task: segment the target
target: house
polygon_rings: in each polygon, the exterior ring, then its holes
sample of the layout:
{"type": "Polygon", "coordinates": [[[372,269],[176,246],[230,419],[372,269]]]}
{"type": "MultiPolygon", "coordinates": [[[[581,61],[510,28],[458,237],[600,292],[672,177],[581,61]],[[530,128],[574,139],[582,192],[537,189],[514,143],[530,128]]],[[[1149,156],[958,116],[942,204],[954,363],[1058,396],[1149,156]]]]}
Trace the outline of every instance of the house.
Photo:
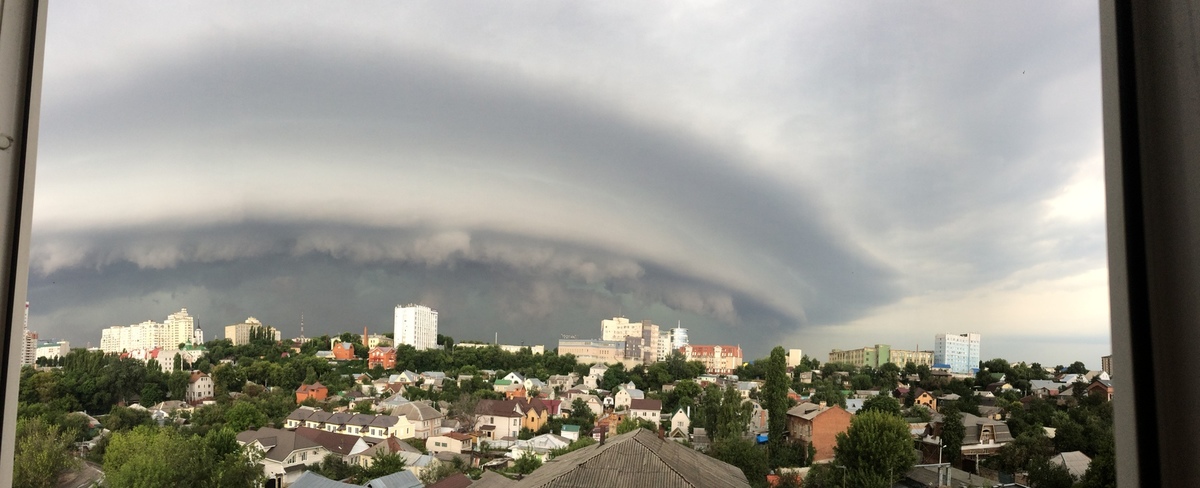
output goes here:
{"type": "Polygon", "coordinates": [[[529,377],[524,380],[523,385],[527,391],[535,391],[544,392],[550,390],[546,383],[538,378],[533,377],[529,377]]]}
{"type": "Polygon", "coordinates": [[[690,431],[691,423],[690,417],[687,411],[681,407],[670,417],[670,427],[672,431],[676,429],[681,429],[684,433],[688,433],[690,431]]]}
{"type": "Polygon", "coordinates": [[[638,419],[646,420],[658,425],[661,419],[662,401],[653,399],[633,399],[629,407],[629,416],[638,419]]]}
{"type": "Polygon", "coordinates": [[[642,390],[629,386],[623,386],[618,388],[618,390],[613,397],[614,403],[614,407],[620,409],[628,409],[633,399],[644,399],[645,395],[642,390]]]}
{"type": "Polygon", "coordinates": [[[325,350],[315,352],[315,356],[319,359],[324,359],[331,362],[335,360],[333,351],[325,350]]]}
{"type": "Polygon", "coordinates": [[[573,373],[566,375],[551,375],[547,381],[548,386],[552,389],[556,388],[560,391],[564,391],[569,389],[575,385],[575,375],[573,373]]]}
{"type": "Polygon", "coordinates": [[[332,348],[334,359],[340,361],[352,360],[356,358],[354,348],[354,344],[349,342],[339,342],[334,344],[332,348]]]}
{"type": "Polygon", "coordinates": [[[408,422],[412,424],[412,437],[420,439],[425,439],[434,434],[434,430],[440,427],[441,420],[445,416],[428,404],[423,402],[410,402],[401,405],[393,409],[391,415],[405,418],[408,422]]]}
{"type": "Polygon", "coordinates": [[[1077,479],[1082,479],[1086,471],[1090,464],[1091,459],[1080,451],[1072,451],[1056,454],[1049,459],[1050,463],[1054,465],[1061,466],[1067,469],[1069,473],[1077,479]]]}
{"type": "Polygon", "coordinates": [[[310,385],[306,385],[302,384],[296,391],[296,403],[301,403],[310,398],[314,399],[316,401],[324,401],[327,397],[328,389],[318,381],[310,385]]]}
{"type": "Polygon", "coordinates": [[[1097,378],[1092,381],[1087,388],[1087,393],[1090,395],[1098,396],[1106,400],[1111,401],[1113,397],[1113,382],[1110,380],[1101,379],[1097,378]]]}
{"type": "Polygon", "coordinates": [[[262,454],[259,463],[266,478],[280,480],[284,485],[296,482],[305,469],[306,465],[320,462],[327,456],[333,454],[329,449],[307,436],[298,435],[297,432],[270,428],[240,432],[236,437],[238,444],[257,451],[262,454]]]}
{"type": "Polygon", "coordinates": [[[519,406],[524,413],[524,417],[522,421],[522,427],[531,431],[537,431],[548,422],[550,416],[549,409],[542,400],[536,398],[531,400],[522,398],[517,400],[519,406]]]}
{"type": "Polygon", "coordinates": [[[561,449],[567,447],[571,441],[561,436],[553,434],[544,434],[525,440],[517,440],[510,448],[510,452],[505,455],[515,460],[527,455],[534,455],[544,462],[548,460],[551,452],[555,449],[561,449]]]}
{"type": "Polygon", "coordinates": [[[468,452],[474,449],[472,436],[455,432],[429,437],[426,442],[426,450],[432,454],[436,454],[440,452],[448,452],[459,453],[468,452]]]}
{"type": "Polygon", "coordinates": [[[754,433],[759,433],[767,431],[768,427],[768,414],[767,410],[763,408],[759,402],[752,400],[743,400],[743,403],[749,403],[751,414],[747,422],[747,431],[754,433]]]}
{"type": "Polygon", "coordinates": [[[937,399],[929,392],[921,388],[916,388],[913,392],[913,399],[914,397],[913,405],[922,405],[934,412],[937,412],[937,399]]]}
{"type": "Polygon", "coordinates": [[[517,382],[507,379],[497,379],[493,385],[493,391],[504,394],[509,401],[516,397],[526,397],[526,391],[523,382],[517,382]]]}
{"type": "Polygon", "coordinates": [[[1049,380],[1030,380],[1030,394],[1038,398],[1043,398],[1054,397],[1058,395],[1070,385],[1066,383],[1049,380]]]}
{"type": "Polygon", "coordinates": [[[484,436],[491,440],[499,440],[505,437],[517,437],[520,431],[522,419],[526,416],[518,406],[518,402],[511,400],[480,400],[476,407],[476,413],[479,418],[480,430],[484,436]]]}
{"type": "Polygon", "coordinates": [[[215,393],[215,385],[212,379],[208,374],[198,371],[193,371],[190,376],[185,395],[185,400],[189,403],[194,405],[205,400],[211,400],[215,393]]]}
{"type": "Polygon", "coordinates": [[[597,363],[592,365],[589,369],[588,376],[599,379],[603,377],[607,370],[607,366],[603,363],[597,363]]]}
{"type": "Polygon", "coordinates": [[[597,486],[597,480],[607,480],[621,486],[669,486],[673,487],[742,488],[750,486],[745,476],[740,469],[673,442],[660,438],[652,432],[642,428],[625,434],[608,438],[605,442],[578,449],[543,465],[514,486],[522,487],[597,486]]]}
{"type": "Polygon", "coordinates": [[[693,429],[691,437],[694,449],[700,451],[704,451],[708,449],[711,443],[711,440],[705,429],[701,427],[697,427],[693,429]]]}
{"type": "Polygon", "coordinates": [[[369,369],[380,367],[386,370],[395,368],[396,356],[396,352],[395,348],[388,346],[377,346],[368,351],[368,360],[367,365],[369,369]]]}
{"type": "Polygon", "coordinates": [[[787,412],[789,437],[804,444],[813,446],[816,452],[812,461],[825,461],[833,459],[837,434],[848,431],[851,422],[852,414],[838,406],[826,406],[824,402],[817,404],[806,402],[792,408],[787,412]]]}
{"type": "MultiPolygon", "coordinates": [[[[394,454],[399,455],[410,454],[414,454],[418,456],[422,454],[419,450],[393,436],[390,436],[365,450],[354,455],[347,457],[346,461],[350,464],[366,467],[370,467],[374,462],[376,457],[387,454],[394,454]]],[[[413,473],[419,475],[422,473],[413,473]]]]}
{"type": "MultiPolygon", "coordinates": [[[[960,413],[965,430],[961,448],[963,463],[969,460],[973,463],[984,457],[994,455],[1005,445],[1014,440],[1005,422],[961,412],[960,413]]],[[[944,416],[937,414],[926,428],[924,435],[920,443],[924,463],[930,463],[937,462],[944,416]]]]}
{"type": "Polygon", "coordinates": [[[519,383],[523,384],[526,378],[518,372],[511,372],[501,378],[508,381],[511,383],[519,383]]]}
{"type": "Polygon", "coordinates": [[[575,441],[579,440],[580,430],[580,426],[571,424],[564,424],[561,428],[560,435],[565,438],[571,441],[575,441]]]}

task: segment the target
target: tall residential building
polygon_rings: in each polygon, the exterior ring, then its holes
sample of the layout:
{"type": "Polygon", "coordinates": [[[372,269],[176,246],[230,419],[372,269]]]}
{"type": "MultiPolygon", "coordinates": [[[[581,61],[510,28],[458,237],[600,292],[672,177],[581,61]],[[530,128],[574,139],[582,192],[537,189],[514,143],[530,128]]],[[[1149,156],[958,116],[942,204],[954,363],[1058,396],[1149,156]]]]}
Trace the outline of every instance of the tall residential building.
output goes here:
{"type": "Polygon", "coordinates": [[[1112,355],[1101,356],[1101,367],[1102,371],[1112,376],[1112,355]]]}
{"type": "Polygon", "coordinates": [[[100,349],[107,353],[118,353],[135,349],[178,348],[179,344],[186,343],[193,340],[193,332],[194,318],[188,315],[186,307],[179,312],[170,314],[163,323],[148,321],[127,326],[114,326],[102,330],[100,349]]]}
{"type": "Polygon", "coordinates": [[[405,344],[410,345],[419,350],[433,349],[437,348],[438,320],[438,312],[426,306],[413,304],[403,306],[396,306],[395,311],[394,335],[396,344],[405,344]]]}
{"type": "Polygon", "coordinates": [[[20,357],[20,365],[32,365],[36,364],[38,348],[38,333],[29,331],[28,326],[29,303],[26,302],[24,311],[22,343],[22,353],[20,357]]]}
{"type": "Polygon", "coordinates": [[[672,353],[678,351],[689,344],[687,328],[678,327],[661,331],[659,337],[658,352],[658,361],[664,360],[672,353]]]}
{"type": "Polygon", "coordinates": [[[963,334],[939,334],[935,335],[934,360],[935,365],[945,365],[952,373],[970,373],[977,369],[981,360],[980,353],[981,335],[976,333],[967,333],[963,334]]]}
{"type": "Polygon", "coordinates": [[[740,346],[726,345],[688,345],[679,349],[687,361],[699,361],[705,364],[707,372],[713,374],[731,374],[743,363],[743,357],[740,346]]]}
{"type": "Polygon", "coordinates": [[[250,343],[250,333],[252,329],[259,328],[266,331],[277,342],[281,340],[281,332],[277,329],[270,326],[266,326],[260,321],[253,317],[248,317],[245,322],[238,324],[233,324],[225,327],[225,338],[231,341],[233,345],[242,345],[250,343]]]}
{"type": "Polygon", "coordinates": [[[609,341],[627,341],[627,346],[625,353],[627,358],[639,360],[646,364],[656,362],[660,356],[659,345],[660,339],[659,326],[654,324],[649,320],[644,320],[640,322],[630,322],[626,317],[616,317],[601,321],[602,331],[602,340],[609,341]],[[634,338],[633,344],[629,342],[628,338],[634,338]]]}
{"type": "Polygon", "coordinates": [[[829,362],[847,364],[857,367],[866,367],[877,368],[889,362],[901,367],[905,366],[909,362],[919,365],[933,366],[934,360],[934,351],[920,351],[893,349],[887,344],[877,344],[876,345],[850,350],[833,349],[829,354],[829,362]]]}
{"type": "Polygon", "coordinates": [[[803,357],[803,353],[801,349],[788,349],[786,359],[786,364],[788,368],[793,368],[797,367],[800,363],[803,357]]]}

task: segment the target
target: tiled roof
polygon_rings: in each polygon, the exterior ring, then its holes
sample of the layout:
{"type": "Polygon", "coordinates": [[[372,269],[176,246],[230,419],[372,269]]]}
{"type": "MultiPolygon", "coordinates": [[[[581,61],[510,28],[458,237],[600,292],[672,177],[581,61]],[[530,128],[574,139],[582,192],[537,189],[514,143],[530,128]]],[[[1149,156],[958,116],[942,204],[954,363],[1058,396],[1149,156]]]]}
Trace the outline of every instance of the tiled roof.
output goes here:
{"type": "Polygon", "coordinates": [[[298,427],[295,432],[297,438],[304,438],[322,446],[334,453],[341,456],[345,456],[349,454],[357,442],[362,439],[358,436],[335,433],[306,427],[298,427]]]}

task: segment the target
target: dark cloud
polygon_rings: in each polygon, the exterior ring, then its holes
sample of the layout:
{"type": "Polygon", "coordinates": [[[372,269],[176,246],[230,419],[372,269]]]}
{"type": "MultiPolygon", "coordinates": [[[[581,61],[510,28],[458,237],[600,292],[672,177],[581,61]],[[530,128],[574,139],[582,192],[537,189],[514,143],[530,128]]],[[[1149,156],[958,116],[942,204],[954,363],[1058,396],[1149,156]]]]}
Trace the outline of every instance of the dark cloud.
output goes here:
{"type": "Polygon", "coordinates": [[[296,322],[302,307],[315,327],[386,323],[394,302],[423,301],[438,307],[447,326],[551,343],[546,331],[594,335],[597,321],[616,313],[694,325],[696,340],[768,345],[815,326],[850,323],[902,298],[1016,280],[1055,279],[1105,265],[1102,219],[1062,220],[1048,215],[1047,204],[1099,154],[1098,56],[1095,11],[1039,5],[1036,14],[990,5],[963,8],[745,6],[733,13],[645,6],[637,16],[618,6],[539,6],[467,16],[449,7],[364,5],[374,13],[248,6],[226,19],[181,14],[175,8],[118,6],[111,12],[88,6],[52,17],[47,49],[33,255],[35,316],[87,336],[101,327],[158,317],[182,306],[224,322],[255,315],[282,323],[296,322]],[[141,20],[118,32],[92,18],[107,14],[141,20]]]}

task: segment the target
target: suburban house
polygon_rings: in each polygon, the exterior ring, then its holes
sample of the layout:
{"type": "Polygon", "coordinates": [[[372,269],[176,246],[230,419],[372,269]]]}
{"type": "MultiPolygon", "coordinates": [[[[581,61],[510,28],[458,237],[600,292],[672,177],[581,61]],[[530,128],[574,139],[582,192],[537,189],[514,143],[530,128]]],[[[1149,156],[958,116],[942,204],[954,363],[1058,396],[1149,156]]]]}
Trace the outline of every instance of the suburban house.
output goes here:
{"type": "Polygon", "coordinates": [[[671,423],[670,427],[672,431],[676,429],[681,429],[684,433],[688,433],[690,431],[691,421],[688,414],[681,406],[670,418],[671,423]]]}
{"type": "Polygon", "coordinates": [[[621,409],[629,408],[632,400],[645,398],[644,391],[634,388],[632,384],[619,387],[618,390],[613,397],[614,401],[614,408],[621,409]]]}
{"type": "MultiPolygon", "coordinates": [[[[436,410],[428,404],[423,402],[412,402],[400,405],[392,410],[391,415],[404,418],[412,425],[412,437],[421,439],[425,439],[434,434],[435,429],[439,428],[444,415],[436,410]]],[[[402,438],[406,438],[410,436],[396,434],[402,438]]]]}
{"type": "Polygon", "coordinates": [[[549,409],[543,401],[537,398],[530,400],[522,398],[517,401],[519,406],[524,412],[524,416],[521,427],[534,431],[541,429],[548,421],[550,417],[549,409]]]}
{"type": "Polygon", "coordinates": [[[380,367],[384,369],[394,369],[396,360],[396,351],[393,347],[387,346],[377,346],[368,351],[368,360],[367,364],[369,369],[380,367]]]}
{"type": "Polygon", "coordinates": [[[916,388],[913,392],[914,402],[913,400],[913,405],[921,405],[930,409],[930,411],[937,412],[937,399],[929,392],[920,388],[916,388]]]}
{"type": "Polygon", "coordinates": [[[426,440],[426,450],[433,455],[442,452],[450,452],[457,453],[470,452],[473,448],[473,439],[470,435],[454,432],[431,437],[426,440]]]}
{"type": "Polygon", "coordinates": [[[185,400],[191,404],[196,404],[213,398],[215,394],[215,386],[213,381],[208,374],[198,371],[193,371],[189,377],[189,381],[185,395],[185,400]]]}
{"type": "Polygon", "coordinates": [[[564,391],[569,389],[575,385],[575,378],[573,373],[568,375],[552,375],[548,378],[547,383],[550,388],[556,388],[560,391],[564,391]]]}
{"type": "Polygon", "coordinates": [[[513,443],[507,456],[513,459],[518,459],[527,455],[534,455],[544,462],[548,459],[552,450],[564,448],[570,444],[570,440],[561,436],[547,433],[525,440],[519,440],[513,443]]]}
{"type": "Polygon", "coordinates": [[[406,418],[390,415],[366,414],[357,414],[349,412],[331,413],[307,406],[300,406],[285,418],[285,428],[294,429],[303,426],[308,428],[377,439],[383,439],[390,436],[396,436],[402,438],[409,438],[414,437],[415,425],[406,418]]]}
{"type": "Polygon", "coordinates": [[[481,433],[490,440],[497,440],[507,437],[517,438],[526,413],[519,406],[518,401],[508,400],[480,400],[475,408],[481,433]]]}
{"type": "Polygon", "coordinates": [[[245,431],[237,434],[237,440],[240,445],[256,450],[262,454],[259,462],[266,477],[287,484],[294,483],[305,471],[308,464],[318,463],[332,453],[319,443],[307,437],[298,435],[292,431],[269,428],[262,428],[256,431],[245,431]]]}
{"type": "Polygon", "coordinates": [[[560,435],[568,440],[575,441],[579,440],[580,430],[580,426],[571,424],[563,424],[561,430],[560,435]]]}
{"type": "MultiPolygon", "coordinates": [[[[961,416],[965,431],[961,449],[963,466],[966,470],[968,462],[972,464],[983,457],[994,455],[1005,445],[1014,440],[1006,423],[1002,421],[977,416],[963,412],[961,416]]],[[[936,415],[926,428],[925,434],[921,441],[922,456],[925,463],[937,462],[941,442],[940,438],[943,424],[943,415],[936,415]]]]}
{"type": "Polygon", "coordinates": [[[629,417],[650,421],[656,425],[660,423],[661,417],[662,401],[653,399],[632,399],[629,409],[629,417]]]}
{"type": "Polygon", "coordinates": [[[332,346],[333,355],[335,360],[342,361],[351,360],[355,359],[354,344],[349,342],[338,342],[332,346]]]}
{"type": "Polygon", "coordinates": [[[813,446],[816,452],[812,460],[816,462],[833,460],[837,434],[848,431],[851,422],[852,414],[838,406],[826,406],[823,402],[816,404],[805,402],[788,410],[788,432],[791,439],[813,446]]]}
{"type": "Polygon", "coordinates": [[[1087,388],[1087,394],[1098,396],[1106,400],[1111,401],[1113,397],[1113,384],[1111,380],[1101,379],[1097,378],[1092,381],[1087,388]]]}
{"type": "Polygon", "coordinates": [[[606,480],[617,486],[669,486],[673,487],[742,488],[750,486],[743,472],[738,468],[673,442],[660,438],[654,433],[643,428],[625,434],[608,438],[605,442],[578,449],[543,465],[516,485],[523,487],[582,486],[596,486],[598,480],[606,480]]]}
{"type": "Polygon", "coordinates": [[[328,389],[318,381],[310,385],[306,385],[302,384],[296,391],[296,402],[301,403],[310,398],[312,398],[317,401],[324,401],[326,398],[328,393],[328,389]]]}

